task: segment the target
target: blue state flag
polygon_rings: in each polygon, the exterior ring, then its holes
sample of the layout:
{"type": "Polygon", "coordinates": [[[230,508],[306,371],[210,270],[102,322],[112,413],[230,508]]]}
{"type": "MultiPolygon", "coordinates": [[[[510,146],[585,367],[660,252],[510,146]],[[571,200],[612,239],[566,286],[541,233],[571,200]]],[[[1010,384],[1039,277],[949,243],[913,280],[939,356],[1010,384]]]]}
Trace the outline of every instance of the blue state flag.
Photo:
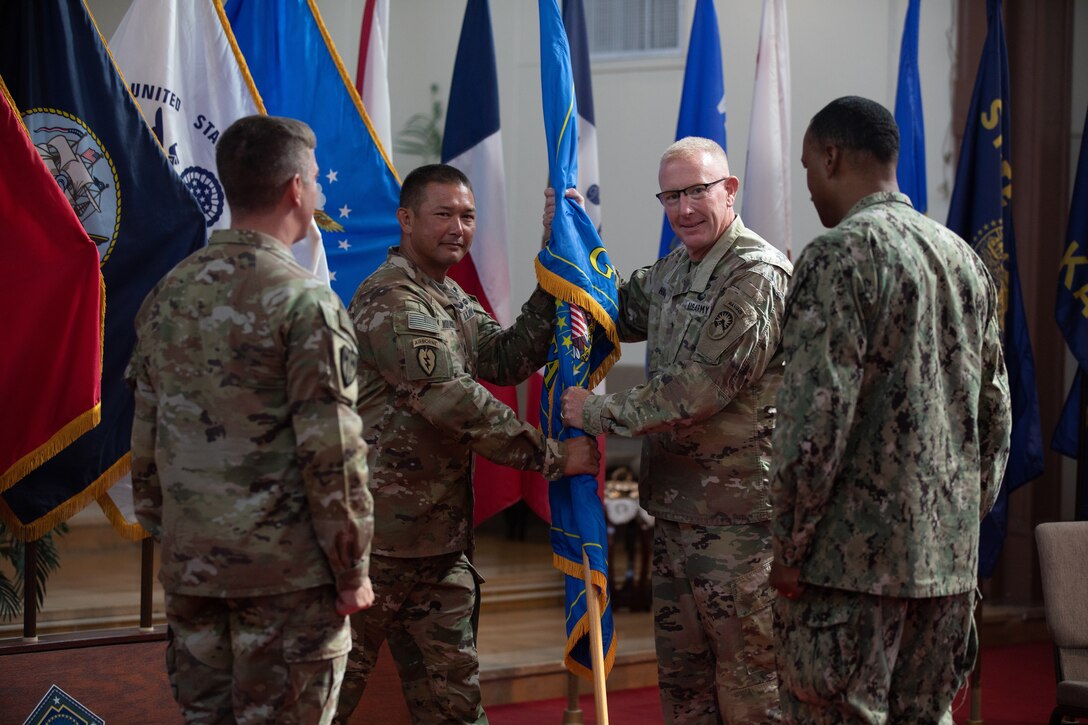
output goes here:
{"type": "MultiPolygon", "coordinates": [[[[697,136],[715,140],[726,150],[726,110],[721,47],[716,9],[713,0],[697,0],[688,47],[681,102],[675,140],[691,136],[697,136]]],[[[663,225],[658,257],[663,257],[675,248],[675,236],[665,215],[663,225]]]]}
{"type": "Polygon", "coordinates": [[[234,34],[268,114],[301,119],[313,129],[317,138],[316,156],[319,170],[318,226],[322,229],[332,287],[347,304],[358,286],[386,257],[387,249],[399,242],[400,230],[396,218],[400,182],[388,156],[378,140],[358,94],[349,77],[314,3],[306,0],[233,0],[225,9],[234,34]]]}
{"type": "Polygon", "coordinates": [[[895,110],[895,119],[899,128],[900,140],[897,170],[897,178],[900,191],[908,196],[916,209],[924,214],[928,208],[926,180],[924,121],[921,92],[918,55],[920,0],[910,0],[907,11],[901,43],[895,110]]]}
{"type": "MultiPolygon", "coordinates": [[[[549,437],[564,439],[584,435],[581,430],[564,428],[560,418],[560,395],[568,386],[595,387],[619,356],[619,345],[615,322],[618,312],[617,276],[593,222],[584,209],[560,192],[577,185],[577,109],[569,48],[557,0],[539,0],[542,94],[551,187],[557,190],[551,237],[535,261],[538,283],[557,299],[555,334],[546,364],[540,414],[541,426],[549,437]]],[[[605,674],[611,670],[616,651],[607,570],[607,536],[602,503],[597,494],[597,479],[590,475],[578,475],[553,482],[549,490],[552,519],[551,537],[554,565],[566,574],[566,668],[583,677],[592,678],[592,655],[582,556],[588,556],[601,617],[605,674]]]]}
{"type": "Polygon", "coordinates": [[[980,528],[979,576],[992,576],[1005,537],[1008,494],[1043,473],[1043,449],[1033,361],[1017,267],[1017,257],[1011,206],[1012,186],[1010,110],[1007,54],[999,0],[988,0],[987,10],[989,27],[969,109],[949,212],[948,227],[968,241],[985,262],[997,286],[1001,325],[1010,387],[1013,421],[1010,456],[998,500],[980,528]]]}
{"type": "MultiPolygon", "coordinates": [[[[0,72],[38,151],[99,251],[106,296],[101,392],[101,424],[2,493],[0,515],[20,539],[40,537],[106,491],[128,472],[133,400],[122,375],[135,342],[134,317],[146,294],[175,264],[205,243],[205,221],[198,203],[173,170],[112,61],[104,43],[81,0],[44,0],[0,3],[0,72]]],[[[80,360],[65,360],[66,365],[90,364],[80,360]]],[[[124,532],[138,538],[143,531],[124,532]]]]}
{"type": "MultiPolygon", "coordinates": [[[[1052,447],[1068,456],[1077,458],[1080,441],[1087,433],[1081,429],[1082,418],[1081,387],[1088,372],[1088,111],[1085,120],[1069,217],[1064,251],[1058,278],[1055,312],[1056,320],[1066,342],[1077,361],[1077,372],[1052,441],[1052,447]]],[[[1077,520],[1088,520],[1088,472],[1078,472],[1077,520]]],[[[1078,467],[1088,469],[1088,461],[1082,461],[1078,467]]]]}

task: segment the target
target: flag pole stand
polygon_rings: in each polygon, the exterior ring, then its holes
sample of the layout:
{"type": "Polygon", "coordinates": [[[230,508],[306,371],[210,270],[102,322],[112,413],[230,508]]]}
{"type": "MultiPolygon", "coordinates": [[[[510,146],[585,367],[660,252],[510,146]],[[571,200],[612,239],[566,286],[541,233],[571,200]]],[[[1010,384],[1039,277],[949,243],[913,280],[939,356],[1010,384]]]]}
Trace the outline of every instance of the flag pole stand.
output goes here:
{"type": "Polygon", "coordinates": [[[970,704],[969,715],[966,725],[983,725],[981,709],[982,697],[982,666],[981,625],[982,602],[980,598],[976,606],[974,614],[974,625],[979,638],[979,646],[974,667],[969,678],[970,684],[970,704]]]}
{"type": "Polygon", "coordinates": [[[590,637],[592,652],[592,660],[594,679],[594,690],[597,718],[597,724],[602,725],[608,725],[608,715],[603,646],[603,637],[600,620],[601,616],[600,608],[592,578],[592,571],[587,551],[583,547],[583,561],[587,607],[587,614],[590,625],[590,637]]]}
{"type": "Polygon", "coordinates": [[[584,722],[583,715],[579,702],[579,682],[577,676],[568,671],[567,674],[567,708],[564,713],[563,725],[583,725],[584,722]]]}

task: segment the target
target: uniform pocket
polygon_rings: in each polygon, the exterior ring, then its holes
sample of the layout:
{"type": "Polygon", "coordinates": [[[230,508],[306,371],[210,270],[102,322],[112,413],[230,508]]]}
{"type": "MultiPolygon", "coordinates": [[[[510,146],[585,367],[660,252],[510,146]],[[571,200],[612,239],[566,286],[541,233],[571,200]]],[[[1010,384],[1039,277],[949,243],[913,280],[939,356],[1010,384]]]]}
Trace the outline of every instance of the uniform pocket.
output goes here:
{"type": "Polygon", "coordinates": [[[777,657],[779,672],[785,685],[797,699],[808,702],[834,700],[845,691],[859,666],[859,657],[857,633],[857,603],[846,597],[824,594],[811,587],[801,601],[780,600],[777,607],[779,635],[776,642],[779,646],[777,657]]]}
{"type": "Polygon", "coordinates": [[[283,649],[284,661],[288,663],[301,663],[328,660],[347,655],[351,648],[351,631],[347,618],[337,618],[337,624],[322,625],[316,624],[285,626],[283,634],[283,649]]]}
{"type": "Polygon", "coordinates": [[[754,569],[733,579],[732,586],[736,615],[740,617],[745,617],[768,607],[772,604],[775,598],[775,590],[769,585],[769,574],[772,561],[769,559],[754,569]]]}

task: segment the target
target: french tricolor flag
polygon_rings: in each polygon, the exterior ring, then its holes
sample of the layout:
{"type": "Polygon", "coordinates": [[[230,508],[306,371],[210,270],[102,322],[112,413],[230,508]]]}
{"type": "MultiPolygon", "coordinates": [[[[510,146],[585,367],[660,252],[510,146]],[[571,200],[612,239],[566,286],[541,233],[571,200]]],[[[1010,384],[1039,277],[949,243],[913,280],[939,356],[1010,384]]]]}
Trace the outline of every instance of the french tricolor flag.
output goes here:
{"type": "MultiPolygon", "coordinates": [[[[443,141],[442,160],[467,174],[473,187],[477,210],[476,231],[470,254],[451,270],[450,275],[466,292],[475,296],[492,317],[505,327],[512,323],[508,258],[504,166],[500,124],[497,72],[488,0],[468,0],[452,77],[443,141]]],[[[475,472],[475,522],[479,523],[521,499],[521,473],[477,456],[475,472]]],[[[517,412],[516,388],[483,384],[495,397],[517,412]]]]}

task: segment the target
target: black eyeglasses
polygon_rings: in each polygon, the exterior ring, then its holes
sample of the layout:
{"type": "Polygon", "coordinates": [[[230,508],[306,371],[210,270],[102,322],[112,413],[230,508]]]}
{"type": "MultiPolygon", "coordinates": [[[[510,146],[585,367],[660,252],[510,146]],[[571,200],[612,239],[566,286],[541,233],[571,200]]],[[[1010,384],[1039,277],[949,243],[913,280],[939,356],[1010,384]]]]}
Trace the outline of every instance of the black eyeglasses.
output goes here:
{"type": "Polygon", "coordinates": [[[674,207],[679,203],[681,195],[685,195],[690,199],[694,201],[704,198],[708,193],[711,187],[731,177],[724,177],[714,181],[692,185],[684,189],[672,190],[663,191],[655,195],[664,207],[674,207]]]}

